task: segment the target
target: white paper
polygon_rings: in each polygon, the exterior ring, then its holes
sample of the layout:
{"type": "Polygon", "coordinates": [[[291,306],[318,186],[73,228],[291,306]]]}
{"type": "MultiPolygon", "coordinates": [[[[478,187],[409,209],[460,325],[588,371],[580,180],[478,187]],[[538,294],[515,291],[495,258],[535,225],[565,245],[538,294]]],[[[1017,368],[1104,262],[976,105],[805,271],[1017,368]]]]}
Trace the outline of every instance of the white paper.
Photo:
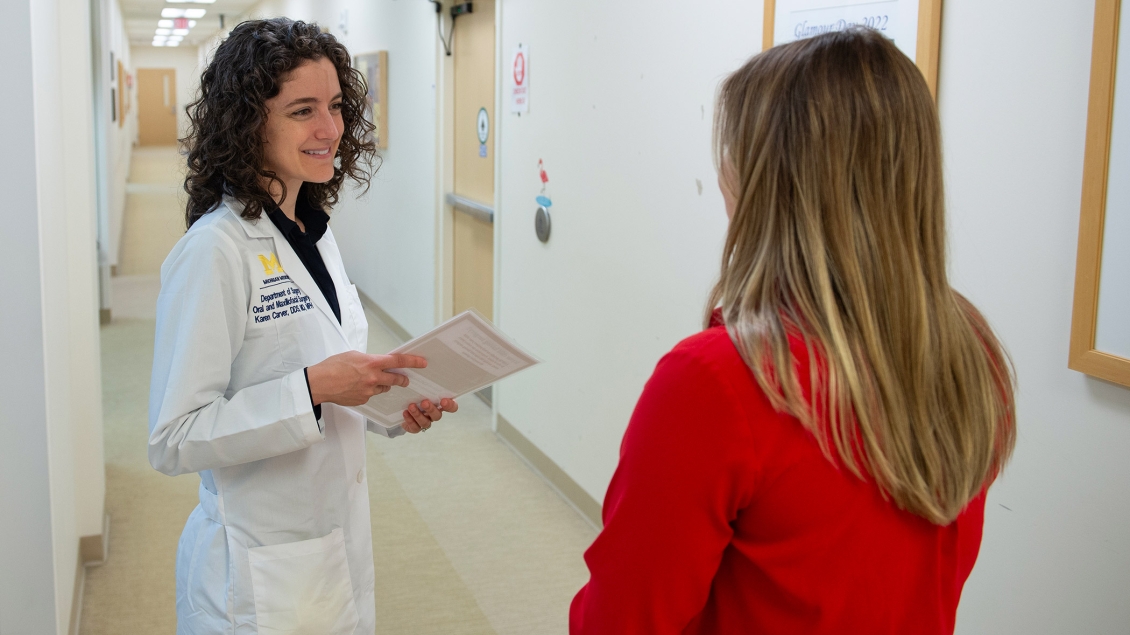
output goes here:
{"type": "Polygon", "coordinates": [[[467,311],[456,316],[427,333],[390,352],[417,355],[428,360],[428,368],[391,370],[409,377],[409,387],[392,387],[389,392],[372,397],[367,403],[353,408],[379,427],[378,433],[391,437],[399,434],[403,420],[403,410],[426,399],[437,405],[442,398],[454,398],[477,391],[540,361],[512,341],[488,321],[473,311],[467,311]]]}

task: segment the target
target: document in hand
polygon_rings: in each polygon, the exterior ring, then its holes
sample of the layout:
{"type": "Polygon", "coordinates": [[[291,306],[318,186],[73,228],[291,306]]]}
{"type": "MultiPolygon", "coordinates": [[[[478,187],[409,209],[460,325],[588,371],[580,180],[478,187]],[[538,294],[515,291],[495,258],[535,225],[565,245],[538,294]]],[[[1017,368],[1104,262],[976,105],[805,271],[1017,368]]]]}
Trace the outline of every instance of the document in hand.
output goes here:
{"type": "Polygon", "coordinates": [[[390,437],[402,435],[403,412],[412,402],[417,404],[426,399],[437,405],[441,398],[454,398],[479,390],[540,361],[513,342],[491,323],[470,310],[456,316],[427,333],[389,352],[417,355],[425,358],[429,364],[424,369],[396,369],[409,378],[409,387],[394,387],[386,393],[372,397],[365,404],[352,408],[369,419],[371,431],[390,437]]]}

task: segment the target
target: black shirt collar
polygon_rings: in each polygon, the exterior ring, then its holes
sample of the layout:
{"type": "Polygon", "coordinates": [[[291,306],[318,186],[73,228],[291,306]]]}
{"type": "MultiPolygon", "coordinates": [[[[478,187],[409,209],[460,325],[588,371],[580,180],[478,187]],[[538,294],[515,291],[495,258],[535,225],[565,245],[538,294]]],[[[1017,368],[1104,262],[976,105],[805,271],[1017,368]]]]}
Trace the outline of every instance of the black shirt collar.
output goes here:
{"type": "Polygon", "coordinates": [[[303,238],[312,243],[319,241],[328,228],[329,215],[323,211],[310,205],[300,193],[296,201],[295,212],[297,219],[301,220],[305,228],[305,232],[301,231],[297,223],[288,218],[276,204],[267,210],[268,217],[272,222],[288,240],[303,238]]]}

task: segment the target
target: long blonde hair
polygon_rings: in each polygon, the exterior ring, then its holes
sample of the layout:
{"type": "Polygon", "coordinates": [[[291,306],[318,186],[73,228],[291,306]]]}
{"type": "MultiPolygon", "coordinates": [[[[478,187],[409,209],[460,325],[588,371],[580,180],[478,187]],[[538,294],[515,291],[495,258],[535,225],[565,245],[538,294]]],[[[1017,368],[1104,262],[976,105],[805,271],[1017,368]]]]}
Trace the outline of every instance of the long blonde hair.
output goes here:
{"type": "Polygon", "coordinates": [[[947,281],[940,131],[935,105],[920,71],[892,42],[873,30],[853,29],[778,46],[755,57],[725,80],[720,92],[715,121],[715,158],[730,176],[736,205],[724,248],[721,277],[711,294],[708,313],[720,304],[727,331],[774,407],[797,417],[813,433],[827,457],[863,479],[865,472],[899,507],[940,525],[948,524],[993,479],[1010,456],[1015,440],[1012,365],[982,316],[947,281]],[[789,337],[803,339],[808,350],[810,397],[805,397],[789,337]]]}

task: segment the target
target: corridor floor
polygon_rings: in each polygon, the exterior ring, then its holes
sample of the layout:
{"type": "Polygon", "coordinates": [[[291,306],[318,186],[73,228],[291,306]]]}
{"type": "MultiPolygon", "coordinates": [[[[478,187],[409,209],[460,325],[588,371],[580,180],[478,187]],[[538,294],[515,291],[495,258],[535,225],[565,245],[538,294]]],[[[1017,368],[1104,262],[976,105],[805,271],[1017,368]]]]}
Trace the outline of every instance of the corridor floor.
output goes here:
{"type": "MultiPolygon", "coordinates": [[[[460,413],[448,415],[425,435],[410,435],[391,440],[368,434],[367,455],[377,587],[377,633],[422,635],[567,633],[568,602],[588,577],[582,556],[596,532],[490,430],[490,408],[471,395],[460,400],[460,413]]],[[[87,635],[175,633],[175,552],[181,528],[196,502],[198,476],[167,477],[150,468],[146,456],[148,379],[152,358],[153,320],[143,316],[153,298],[153,284],[116,285],[115,307],[121,301],[134,307],[140,318],[118,318],[102,329],[107,505],[111,518],[109,558],[105,564],[88,569],[80,633],[87,635]]],[[[385,352],[400,342],[370,313],[369,352],[385,352]]],[[[134,244],[162,238],[131,230],[128,213],[123,236],[123,263],[134,244]]],[[[176,218],[176,209],[149,209],[146,218],[176,218]]],[[[132,276],[151,276],[156,273],[139,267],[132,276]]],[[[148,252],[134,261],[154,260],[148,252]]]]}

